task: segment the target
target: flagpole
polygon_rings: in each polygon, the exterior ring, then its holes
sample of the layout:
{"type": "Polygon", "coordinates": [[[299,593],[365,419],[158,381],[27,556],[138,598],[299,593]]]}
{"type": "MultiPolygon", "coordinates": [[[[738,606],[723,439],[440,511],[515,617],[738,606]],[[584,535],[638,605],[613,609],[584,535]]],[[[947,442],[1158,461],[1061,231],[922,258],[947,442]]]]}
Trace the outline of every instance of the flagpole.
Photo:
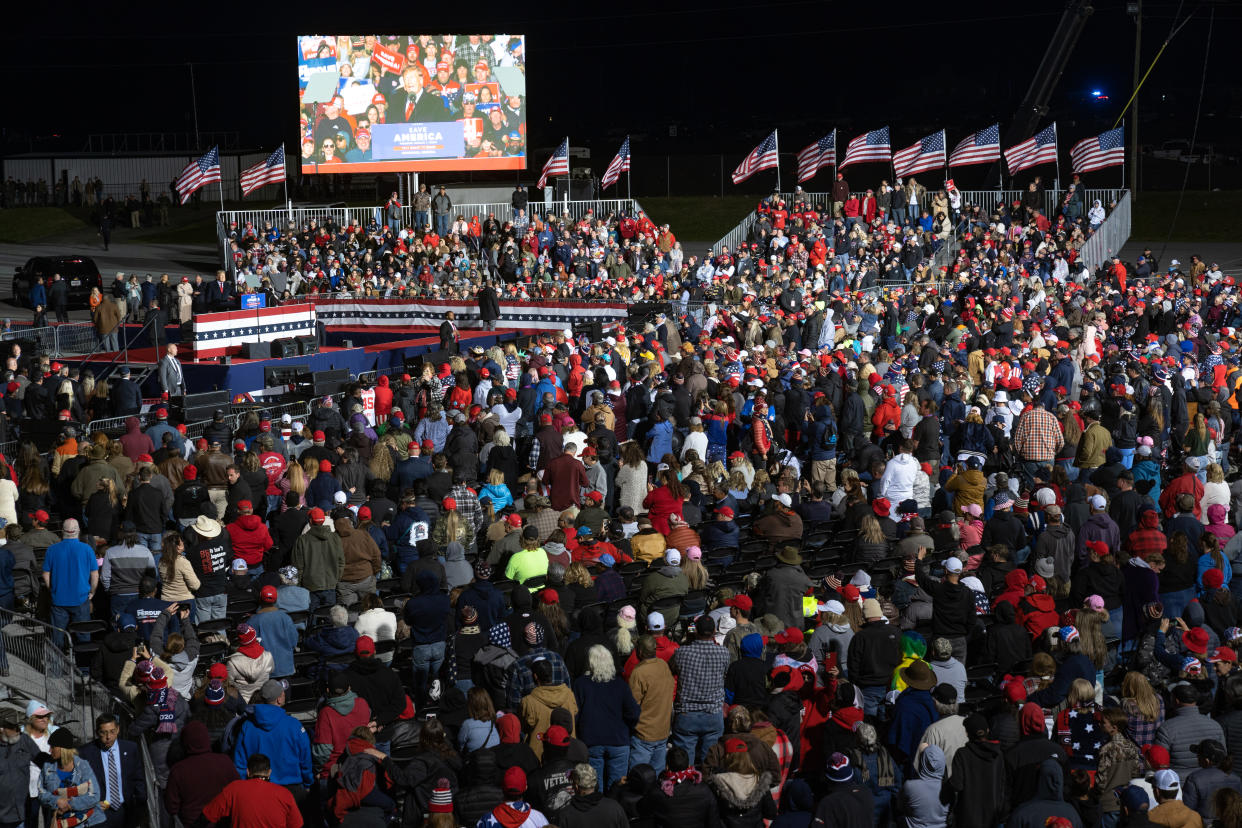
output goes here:
{"type": "MultiPolygon", "coordinates": [[[[1125,189],[1126,182],[1125,169],[1125,153],[1122,154],[1121,171],[1121,190],[1125,189]]],[[[1124,116],[1121,121],[1121,127],[1123,132],[1122,141],[1122,145],[1125,145],[1124,139],[1125,139],[1124,131],[1125,127],[1124,116]]],[[[1085,202],[1085,193],[1084,195],[1084,204],[1085,202]]]]}
{"type": "MultiPolygon", "coordinates": [[[[627,200],[632,200],[631,186],[630,169],[632,163],[629,155],[627,155],[626,164],[627,190],[627,200]]],[[[627,134],[626,142],[628,146],[630,138],[627,134]]]]}
{"type": "Polygon", "coordinates": [[[1054,139],[1054,146],[1056,149],[1055,157],[1056,171],[1056,178],[1054,190],[1059,193],[1060,185],[1059,151],[1059,141],[1056,128],[1056,122],[1053,123],[1054,139]]]}
{"type": "Polygon", "coordinates": [[[283,141],[281,146],[284,157],[284,191],[286,203],[286,208],[288,212],[288,218],[291,223],[292,219],[292,213],[291,202],[288,193],[288,154],[283,141]]]}
{"type": "Polygon", "coordinates": [[[776,185],[777,192],[781,192],[780,179],[779,148],[779,144],[778,129],[774,129],[773,133],[774,141],[774,147],[776,151],[776,185]]]}

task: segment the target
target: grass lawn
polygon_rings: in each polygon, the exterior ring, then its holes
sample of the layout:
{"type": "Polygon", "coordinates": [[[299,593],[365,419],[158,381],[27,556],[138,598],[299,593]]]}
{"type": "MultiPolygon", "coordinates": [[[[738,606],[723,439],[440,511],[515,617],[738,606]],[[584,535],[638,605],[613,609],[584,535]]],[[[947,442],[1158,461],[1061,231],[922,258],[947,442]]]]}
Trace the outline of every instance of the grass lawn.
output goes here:
{"type": "Polygon", "coordinates": [[[643,197],[639,201],[656,224],[668,223],[673,233],[680,240],[699,241],[713,243],[734,227],[758,203],[758,197],[749,195],[719,197],[643,197]]]}
{"type": "Polygon", "coordinates": [[[87,224],[66,210],[52,207],[43,208],[25,208],[0,211],[0,242],[9,243],[25,243],[48,237],[73,233],[89,229],[87,224]]]}
{"type": "MultiPolygon", "coordinates": [[[[1235,242],[1241,240],[1235,227],[1231,227],[1230,217],[1237,215],[1242,206],[1242,191],[1188,191],[1185,194],[1172,237],[1172,241],[1191,242],[1235,242]]],[[[1141,192],[1133,204],[1131,238],[1161,240],[1167,237],[1177,208],[1179,193],[1175,191],[1141,192]]]]}

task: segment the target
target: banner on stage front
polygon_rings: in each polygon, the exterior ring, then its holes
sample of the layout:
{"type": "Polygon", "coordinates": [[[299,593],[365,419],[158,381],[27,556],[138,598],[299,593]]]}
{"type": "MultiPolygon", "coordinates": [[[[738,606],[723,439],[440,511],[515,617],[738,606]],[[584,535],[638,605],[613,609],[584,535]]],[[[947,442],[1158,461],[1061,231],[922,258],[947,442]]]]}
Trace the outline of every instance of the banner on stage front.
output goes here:
{"type": "MultiPolygon", "coordinates": [[[[319,299],[315,306],[319,320],[329,327],[439,327],[448,311],[454,312],[457,327],[465,329],[480,329],[484,328],[477,302],[463,301],[416,302],[403,299],[319,299]]],[[[500,307],[501,317],[496,323],[498,328],[543,331],[556,331],[570,329],[575,325],[599,321],[602,325],[627,319],[627,304],[620,302],[613,303],[562,301],[518,303],[501,299],[500,307]]]]}
{"type": "Polygon", "coordinates": [[[193,334],[194,354],[196,358],[209,358],[239,353],[243,344],[250,342],[267,342],[290,337],[316,335],[317,314],[314,304],[298,304],[271,308],[258,308],[196,315],[193,320],[193,334]]]}

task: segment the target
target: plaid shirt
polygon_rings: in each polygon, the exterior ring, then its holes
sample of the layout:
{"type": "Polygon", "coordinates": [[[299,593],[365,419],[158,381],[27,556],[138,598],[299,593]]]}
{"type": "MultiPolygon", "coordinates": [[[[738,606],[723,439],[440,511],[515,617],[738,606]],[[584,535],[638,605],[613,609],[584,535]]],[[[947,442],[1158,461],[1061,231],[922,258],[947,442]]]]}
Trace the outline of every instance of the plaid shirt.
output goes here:
{"type": "Polygon", "coordinates": [[[457,503],[457,510],[460,516],[467,521],[470,528],[472,537],[476,537],[483,524],[483,511],[476,494],[462,482],[453,486],[449,494],[457,503]]]}
{"type": "Polygon", "coordinates": [[[1142,717],[1135,702],[1129,699],[1123,701],[1122,708],[1128,717],[1128,729],[1132,739],[1140,748],[1154,743],[1156,732],[1165,720],[1165,706],[1162,698],[1157,694],[1157,700],[1159,707],[1158,713],[1154,721],[1148,721],[1142,717]]]}
{"type": "Polygon", "coordinates": [[[708,641],[696,640],[679,648],[671,660],[678,677],[678,686],[674,712],[681,713],[697,712],[720,713],[725,699],[724,676],[730,662],[728,651],[724,647],[708,641]]]}
{"type": "Polygon", "coordinates": [[[1014,429],[1013,448],[1024,461],[1050,464],[1064,445],[1064,438],[1059,422],[1052,413],[1041,407],[1035,406],[1028,409],[1021,414],[1014,429]]]}
{"type": "Polygon", "coordinates": [[[552,684],[570,685],[570,676],[562,657],[557,653],[541,646],[533,648],[526,654],[518,658],[508,669],[507,701],[512,709],[519,709],[522,698],[529,694],[536,686],[531,668],[534,662],[541,659],[548,661],[552,667],[552,684]]]}
{"type": "Polygon", "coordinates": [[[1135,529],[1130,534],[1124,544],[1124,548],[1133,556],[1145,559],[1150,555],[1156,553],[1164,553],[1168,545],[1167,538],[1163,532],[1158,529],[1135,529]]]}

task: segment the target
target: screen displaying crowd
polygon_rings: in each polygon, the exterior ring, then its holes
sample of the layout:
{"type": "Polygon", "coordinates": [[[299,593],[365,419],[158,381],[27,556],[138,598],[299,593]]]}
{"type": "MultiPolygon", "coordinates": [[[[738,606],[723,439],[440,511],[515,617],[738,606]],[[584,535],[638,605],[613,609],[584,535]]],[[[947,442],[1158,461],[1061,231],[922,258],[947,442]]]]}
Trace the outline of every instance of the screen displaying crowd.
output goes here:
{"type": "Polygon", "coordinates": [[[441,169],[457,168],[444,162],[461,161],[460,169],[525,169],[526,146],[525,39],[520,35],[487,34],[483,35],[416,35],[299,36],[298,67],[302,172],[307,173],[441,169]]]}
{"type": "MultiPolygon", "coordinates": [[[[810,826],[967,828],[1238,824],[1242,786],[1232,761],[1242,750],[1242,532],[1238,429],[1242,424],[1242,310],[1234,277],[1198,258],[1161,264],[1153,251],[1088,272],[1075,257],[1071,230],[1022,202],[971,220],[958,260],[942,274],[927,269],[936,230],[892,210],[835,219],[833,204],[762,204],[763,221],[740,251],[685,257],[671,231],[642,216],[544,216],[523,227],[490,218],[441,234],[433,199],[390,205],[368,227],[236,228],[241,273],[309,275],[306,289],[444,293],[476,299],[483,319],[503,329],[497,294],[587,296],[613,291],[667,303],[596,341],[562,334],[472,347],[447,317],[439,332],[443,354],[412,373],[377,377],[312,401],[307,417],[217,416],[191,441],[158,405],[144,416],[132,381],[95,378],[17,351],[7,361],[4,427],[62,416],[64,433],[47,456],[26,441],[0,471],[0,574],[0,598],[54,621],[103,620],[90,672],[127,702],[123,738],[149,740],[163,810],[187,824],[245,811],[266,825],[528,826],[810,826]],[[130,416],[122,435],[80,433],[89,417],[130,416]]],[[[65,787],[91,784],[135,809],[146,792],[103,765],[118,723],[55,725],[69,714],[32,699],[24,717],[0,710],[13,770],[39,762],[36,787],[0,788],[0,808],[58,807],[65,787]]],[[[67,800],[77,823],[103,824],[99,791],[67,800]]]]}

